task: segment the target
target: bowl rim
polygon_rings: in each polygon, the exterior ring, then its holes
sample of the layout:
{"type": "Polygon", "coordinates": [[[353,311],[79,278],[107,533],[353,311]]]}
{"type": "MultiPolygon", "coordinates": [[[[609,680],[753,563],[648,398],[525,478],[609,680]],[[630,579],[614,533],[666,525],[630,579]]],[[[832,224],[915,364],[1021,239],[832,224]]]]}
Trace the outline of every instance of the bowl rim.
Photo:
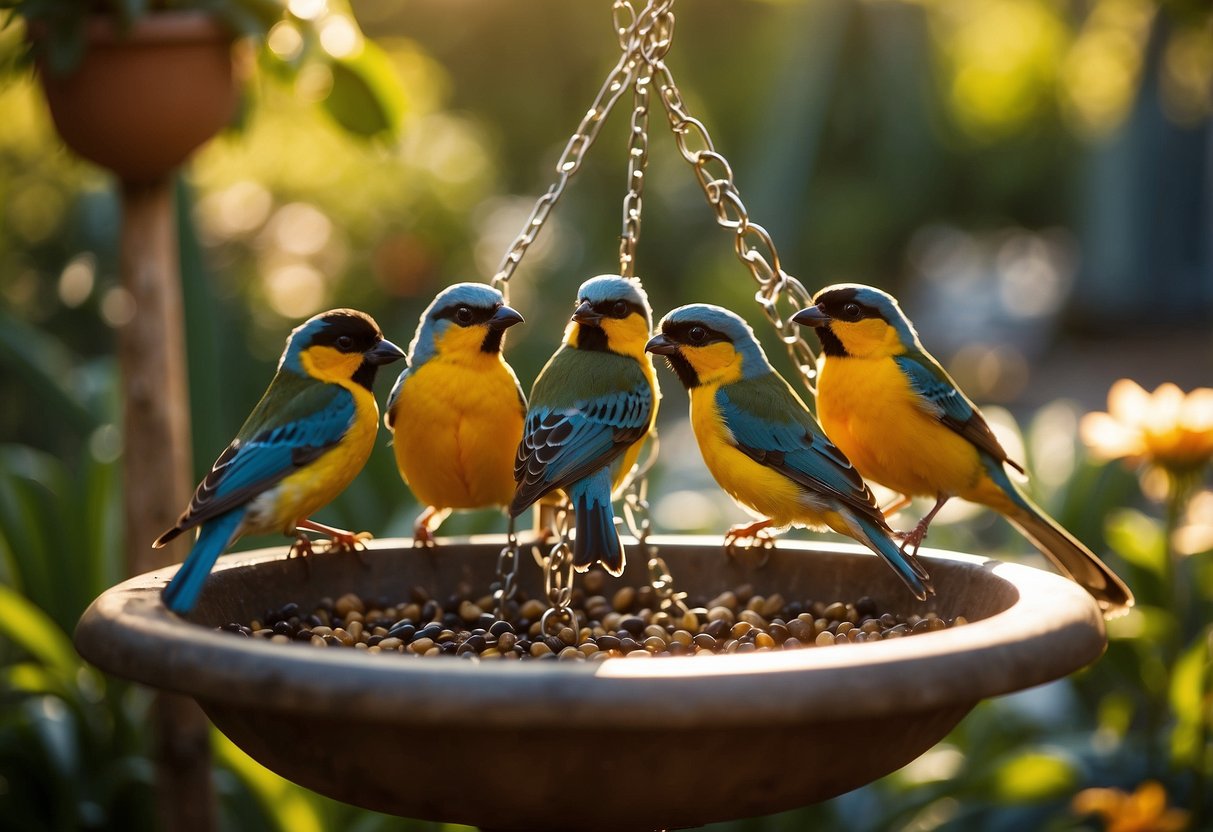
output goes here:
{"type": "MultiPolygon", "coordinates": [[[[980,570],[1013,586],[1019,598],[1006,610],[956,628],[872,643],[765,653],[589,662],[495,662],[379,659],[351,650],[324,650],[234,637],[169,614],[159,594],[178,567],[154,570],[111,587],[93,602],[76,625],[75,644],[82,657],[108,673],[208,702],[328,716],[341,711],[355,718],[430,725],[434,720],[515,729],[525,724],[554,725],[583,717],[594,724],[635,727],[743,724],[761,720],[835,721],[960,705],[1060,678],[1096,660],[1107,647],[1103,619],[1093,598],[1070,580],[1039,569],[961,553],[923,549],[930,570],[980,570]]],[[[781,552],[828,552],[849,556],[875,557],[861,546],[829,542],[785,540],[778,543],[781,552]]],[[[283,546],[222,556],[214,568],[218,571],[284,559],[283,546]]],[[[720,547],[717,537],[653,536],[654,544],[720,547]]],[[[503,536],[442,539],[441,546],[501,547],[503,536]]],[[[370,551],[413,547],[403,538],[372,541],[370,551]]]]}

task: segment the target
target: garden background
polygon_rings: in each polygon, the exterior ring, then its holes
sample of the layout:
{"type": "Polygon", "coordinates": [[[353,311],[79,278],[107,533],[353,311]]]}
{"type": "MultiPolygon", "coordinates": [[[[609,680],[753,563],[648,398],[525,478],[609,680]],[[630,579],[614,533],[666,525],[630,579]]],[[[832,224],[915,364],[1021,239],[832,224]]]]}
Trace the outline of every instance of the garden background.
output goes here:
{"type": "MultiPolygon", "coordinates": [[[[1028,463],[1034,496],[1129,579],[1140,606],[1109,626],[1110,650],[1094,667],[1055,684],[981,704],[946,741],[895,775],[819,806],[711,830],[842,830],[1201,829],[1213,824],[1209,614],[1213,604],[1213,418],[1183,435],[1172,396],[1151,405],[1129,387],[1114,412],[1150,441],[1136,450],[1110,447],[1083,414],[1105,410],[1113,381],[1213,387],[1213,15],[1205,2],[1126,0],[697,0],[680,4],[671,63],[689,103],[730,161],[752,217],[773,233],[786,267],[811,289],[845,280],[871,283],[897,294],[925,340],[1028,463]]],[[[240,122],[199,152],[177,181],[195,460],[201,475],[263,391],[290,327],[337,304],[368,310],[402,347],[432,295],[454,281],[488,279],[554,173],[553,165],[617,53],[608,3],[487,0],[292,0],[289,17],[256,55],[240,122]],[[331,26],[330,57],[372,54],[373,99],[339,125],[325,102],[341,80],[323,58],[294,65],[302,31],[331,26]]],[[[100,675],[76,658],[69,633],[90,599],[125,576],[123,533],[114,330],[136,313],[117,277],[119,213],[114,181],[59,144],[27,61],[20,17],[0,30],[0,829],[153,829],[146,691],[100,675]]],[[[511,302],[528,320],[510,332],[507,354],[526,388],[554,347],[581,280],[616,268],[628,116],[617,112],[512,283],[511,302]]],[[[752,287],[663,124],[655,117],[638,269],[659,315],[682,302],[718,302],[748,317],[785,374],[789,365],[752,298],[752,287]]],[[[214,734],[222,829],[418,830],[438,827],[359,811],[313,795],[264,770],[214,734]]],[[[679,385],[663,370],[662,457],[654,473],[655,525],[662,533],[716,533],[740,513],[712,482],[693,447],[679,385]]],[[[416,509],[382,439],[360,479],[316,519],[385,536],[408,536],[416,509]]],[[[953,503],[932,528],[930,545],[1041,564],[1029,545],[992,513],[953,503]]],[[[498,513],[452,517],[444,534],[503,530],[498,513]]]]}

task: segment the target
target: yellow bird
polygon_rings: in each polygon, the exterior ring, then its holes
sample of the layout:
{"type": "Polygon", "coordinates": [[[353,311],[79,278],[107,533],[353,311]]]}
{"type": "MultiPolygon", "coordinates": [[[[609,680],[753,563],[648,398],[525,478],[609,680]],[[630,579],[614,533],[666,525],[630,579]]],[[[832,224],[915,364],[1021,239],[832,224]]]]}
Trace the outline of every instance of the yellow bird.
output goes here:
{"type": "Polygon", "coordinates": [[[821,530],[829,529],[863,543],[884,560],[920,601],[934,592],[926,571],[914,556],[900,549],[868,487],[838,448],[829,441],[801,399],[769,363],[751,328],[737,314],[718,306],[695,304],[674,309],[661,320],[660,332],[647,343],[647,351],[664,356],[689,392],[691,422],[706,466],[723,489],[758,521],[729,529],[724,539],[727,547],[743,537],[761,541],[770,540],[768,529],[795,525],[821,530]]]}
{"type": "Polygon", "coordinates": [[[396,462],[402,478],[425,508],[413,524],[416,543],[431,544],[435,531],[452,510],[504,506],[513,498],[515,487],[513,472],[515,450],[521,440],[525,402],[517,377],[500,352],[506,330],[524,319],[505,303],[501,292],[485,284],[460,283],[443,290],[422,314],[408,354],[408,367],[401,373],[389,397],[384,422],[392,432],[396,462]]]}
{"type": "Polygon", "coordinates": [[[404,352],[383,337],[378,325],[368,315],[352,309],[337,309],[313,317],[292,331],[270,386],[232,442],[217,459],[176,524],[152,544],[157,549],[185,531],[200,530],[194,547],[162,595],[165,605],[181,615],[194,608],[206,578],[219,555],[242,535],[280,532],[297,537],[296,549],[302,554],[311,551],[305,529],[328,534],[337,548],[352,549],[371,535],[331,528],[308,519],[347,487],[369,459],[378,429],[379,411],[371,389],[378,367],[404,357],[404,352]]]}
{"type": "Polygon", "coordinates": [[[652,320],[647,296],[638,280],[603,274],[581,284],[576,305],[561,346],[544,367],[533,386],[523,439],[518,448],[514,472],[518,487],[508,510],[514,518],[552,491],[563,491],[574,505],[576,528],[573,552],[575,569],[585,572],[597,560],[611,575],[622,575],[626,557],[614,526],[612,495],[623,484],[653,426],[660,396],[651,359],[644,351],[652,320]]]}
{"type": "Polygon", "coordinates": [[[1004,466],[1024,470],[1007,455],[980,412],[926,349],[895,299],[883,291],[867,286],[847,284],[827,287],[814,296],[815,305],[794,315],[795,322],[815,328],[822,346],[817,387],[818,415],[827,433],[864,477],[910,497],[935,497],[936,503],[902,542],[916,551],[933,519],[949,498],[958,497],[987,506],[1002,514],[1063,572],[1085,588],[1108,615],[1124,612],[1135,602],[1130,589],[1098,557],[1030,500],[1011,481],[1004,466]]]}

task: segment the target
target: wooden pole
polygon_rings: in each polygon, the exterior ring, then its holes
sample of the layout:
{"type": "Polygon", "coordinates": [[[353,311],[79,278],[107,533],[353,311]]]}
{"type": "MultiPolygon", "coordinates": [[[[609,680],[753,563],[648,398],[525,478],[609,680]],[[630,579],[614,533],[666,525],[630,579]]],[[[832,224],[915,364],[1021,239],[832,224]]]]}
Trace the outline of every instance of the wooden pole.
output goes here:
{"type": "MultiPolygon", "coordinates": [[[[120,247],[122,282],[134,304],[134,316],[117,332],[124,407],[123,414],[126,546],[128,573],[134,576],[182,560],[191,546],[187,535],[155,551],[150,542],[173,524],[192,493],[188,390],[186,380],[183,315],[172,177],[165,177],[151,184],[122,184],[123,220],[120,247]]],[[[158,692],[152,712],[157,764],[157,808],[161,828],[175,832],[211,832],[216,828],[215,803],[210,764],[209,722],[192,698],[158,692]]]]}

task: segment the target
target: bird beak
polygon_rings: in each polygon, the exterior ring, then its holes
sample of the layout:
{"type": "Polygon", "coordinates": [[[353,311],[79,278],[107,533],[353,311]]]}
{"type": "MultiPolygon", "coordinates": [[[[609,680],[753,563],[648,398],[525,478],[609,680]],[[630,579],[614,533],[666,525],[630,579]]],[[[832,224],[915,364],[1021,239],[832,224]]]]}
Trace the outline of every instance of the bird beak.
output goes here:
{"type": "Polygon", "coordinates": [[[645,351],[651,353],[663,355],[670,355],[678,353],[680,348],[678,344],[670,339],[664,334],[658,334],[649,340],[646,344],[645,351]]]}
{"type": "Polygon", "coordinates": [[[391,363],[405,357],[405,354],[397,345],[383,338],[371,349],[364,353],[364,359],[375,367],[391,363]]]}
{"type": "Polygon", "coordinates": [[[604,316],[596,312],[587,300],[579,305],[571,317],[572,320],[580,324],[595,326],[599,325],[604,316]]]}
{"type": "Polygon", "coordinates": [[[823,327],[830,323],[833,319],[816,305],[797,312],[791,319],[798,324],[815,328],[823,327]]]}
{"type": "Polygon", "coordinates": [[[491,329],[504,330],[516,324],[524,322],[523,316],[515,310],[507,306],[503,305],[497,309],[488,322],[491,329]]]}

